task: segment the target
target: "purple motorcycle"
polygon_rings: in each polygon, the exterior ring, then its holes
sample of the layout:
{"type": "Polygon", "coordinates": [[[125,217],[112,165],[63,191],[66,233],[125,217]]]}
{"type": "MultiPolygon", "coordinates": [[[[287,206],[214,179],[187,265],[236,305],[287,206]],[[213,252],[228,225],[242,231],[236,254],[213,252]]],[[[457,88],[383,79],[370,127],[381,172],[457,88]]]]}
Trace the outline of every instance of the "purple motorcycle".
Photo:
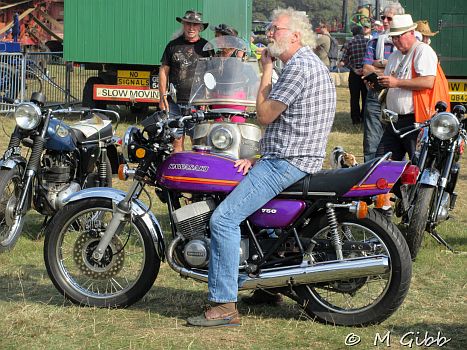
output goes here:
{"type": "MultiPolygon", "coordinates": [[[[172,153],[170,129],[178,126],[186,120],[197,121],[216,118],[212,113],[188,112],[186,116],[172,119],[161,113],[152,115],[143,121],[143,130],[130,126],[124,137],[124,152],[129,162],[138,163],[136,170],[121,166],[119,178],[134,178],[129,191],[125,192],[111,188],[90,188],[73,195],[47,227],[44,256],[48,274],[61,294],[76,304],[103,307],[126,307],[141,299],[152,288],[164,259],[180,276],[207,283],[210,252],[210,216],[217,206],[244,177],[234,167],[235,158],[211,152],[206,146],[188,152],[172,153]],[[170,228],[172,237],[167,243],[158,219],[151,209],[151,197],[147,195],[148,206],[140,200],[147,187],[152,187],[161,201],[167,205],[168,215],[166,226],[170,228]]],[[[286,190],[248,218],[241,226],[239,290],[272,288],[298,302],[314,320],[340,325],[367,325],[381,322],[391,315],[402,303],[410,285],[412,265],[409,250],[398,228],[379,213],[368,207],[377,195],[387,193],[397,183],[414,183],[416,170],[405,162],[389,161],[389,155],[353,168],[323,171],[306,177],[286,190]]]]}

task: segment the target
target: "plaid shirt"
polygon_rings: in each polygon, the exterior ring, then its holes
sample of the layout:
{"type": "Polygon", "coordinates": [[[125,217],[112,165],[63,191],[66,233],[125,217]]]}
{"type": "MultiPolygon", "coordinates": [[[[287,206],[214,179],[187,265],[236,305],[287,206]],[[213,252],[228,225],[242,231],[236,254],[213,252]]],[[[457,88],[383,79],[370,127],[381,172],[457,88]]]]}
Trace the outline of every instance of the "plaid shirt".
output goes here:
{"type": "Polygon", "coordinates": [[[362,35],[357,35],[350,40],[346,46],[346,49],[344,53],[343,60],[346,65],[355,70],[363,67],[362,61],[366,51],[367,44],[369,39],[366,38],[362,35]]]}
{"type": "MultiPolygon", "coordinates": [[[[376,54],[376,50],[378,38],[374,38],[369,41],[366,50],[365,54],[363,58],[363,64],[373,65],[374,61],[377,59],[376,54]]],[[[384,58],[387,59],[394,50],[394,46],[393,44],[389,42],[385,42],[384,47],[384,58]]]]}
{"type": "Polygon", "coordinates": [[[335,115],[336,101],[336,91],[327,68],[313,52],[309,47],[301,47],[285,65],[277,82],[273,87],[268,98],[284,103],[288,107],[274,122],[268,125],[261,141],[261,153],[265,157],[283,158],[304,172],[313,173],[320,170],[324,159],[326,146],[335,115]]]}

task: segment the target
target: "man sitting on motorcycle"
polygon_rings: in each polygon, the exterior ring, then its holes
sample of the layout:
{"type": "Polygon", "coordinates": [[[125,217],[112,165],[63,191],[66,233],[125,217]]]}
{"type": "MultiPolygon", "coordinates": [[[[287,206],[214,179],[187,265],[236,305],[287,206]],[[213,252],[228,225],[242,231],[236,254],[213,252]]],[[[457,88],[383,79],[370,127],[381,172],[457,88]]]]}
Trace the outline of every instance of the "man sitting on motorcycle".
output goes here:
{"type": "Polygon", "coordinates": [[[212,254],[209,261],[208,285],[209,291],[208,298],[214,305],[200,316],[187,318],[188,325],[208,327],[240,325],[240,318],[237,308],[239,252],[241,234],[239,225],[250,215],[282,191],[308,174],[315,173],[321,169],[325,154],[325,149],[335,114],[336,102],[335,88],[327,69],[310,48],[314,46],[315,38],[306,15],[291,9],[278,9],[273,12],[272,24],[267,33],[269,42],[268,49],[263,52],[261,60],[263,71],[256,104],[258,122],[267,126],[261,142],[261,156],[252,169],[253,161],[248,159],[241,159],[235,162],[238,172],[248,174],[224,201],[215,210],[210,221],[212,254]],[[273,67],[273,58],[279,58],[285,65],[277,82],[272,88],[271,83],[273,67]]]}

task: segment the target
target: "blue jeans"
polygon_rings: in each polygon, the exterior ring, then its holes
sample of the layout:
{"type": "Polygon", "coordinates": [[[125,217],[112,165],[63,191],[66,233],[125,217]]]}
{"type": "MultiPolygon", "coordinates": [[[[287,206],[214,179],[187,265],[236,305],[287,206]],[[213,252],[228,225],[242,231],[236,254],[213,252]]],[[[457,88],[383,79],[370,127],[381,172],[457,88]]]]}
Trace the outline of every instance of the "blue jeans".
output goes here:
{"type": "Polygon", "coordinates": [[[207,298],[211,301],[219,303],[236,302],[238,290],[238,274],[240,241],[241,237],[239,225],[249,216],[285,189],[302,178],[307,174],[283,159],[269,158],[258,160],[254,166],[240,183],[215,210],[210,220],[211,238],[211,254],[209,262],[208,285],[209,293],[207,298]]]}
{"type": "Polygon", "coordinates": [[[376,153],[384,131],[384,128],[380,120],[381,110],[381,106],[378,100],[378,95],[379,93],[372,89],[369,89],[366,97],[366,101],[364,115],[364,134],[363,139],[364,161],[366,162],[371,160],[376,157],[376,153]]]}

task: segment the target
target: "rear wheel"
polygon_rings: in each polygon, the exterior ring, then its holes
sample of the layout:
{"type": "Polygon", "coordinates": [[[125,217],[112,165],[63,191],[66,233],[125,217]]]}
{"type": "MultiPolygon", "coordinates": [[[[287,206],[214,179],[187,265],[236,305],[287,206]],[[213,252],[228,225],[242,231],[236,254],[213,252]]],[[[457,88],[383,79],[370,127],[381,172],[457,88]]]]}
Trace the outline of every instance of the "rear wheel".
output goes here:
{"type": "Polygon", "coordinates": [[[45,265],[50,278],[61,294],[76,304],[100,307],[123,307],[131,305],[143,297],[152,286],[158,274],[160,266],[160,260],[156,253],[152,236],[142,219],[137,216],[133,216],[131,222],[125,222],[121,232],[113,237],[100,261],[96,261],[92,255],[112,217],[112,200],[104,198],[93,198],[69,203],[56,214],[46,228],[44,254],[45,265]]]}
{"type": "MultiPolygon", "coordinates": [[[[375,211],[370,210],[366,219],[357,219],[352,213],[337,213],[338,229],[344,243],[347,241],[352,242],[343,251],[344,259],[377,255],[386,255],[389,259],[389,272],[381,275],[322,283],[302,285],[293,287],[293,297],[312,318],[320,322],[348,326],[360,326],[380,323],[391,315],[402,303],[408,291],[411,277],[411,264],[410,255],[406,244],[400,232],[395,225],[375,211]]],[[[325,216],[306,228],[302,235],[311,238],[315,241],[331,243],[331,233],[325,216]]],[[[317,262],[331,261],[336,259],[335,253],[326,252],[311,248],[311,254],[317,262]]]]}
{"type": "Polygon", "coordinates": [[[434,187],[428,186],[421,186],[418,190],[415,200],[413,211],[406,232],[406,240],[411,254],[412,260],[415,260],[421,247],[423,240],[424,232],[426,228],[430,212],[431,204],[434,191],[434,187]]]}

